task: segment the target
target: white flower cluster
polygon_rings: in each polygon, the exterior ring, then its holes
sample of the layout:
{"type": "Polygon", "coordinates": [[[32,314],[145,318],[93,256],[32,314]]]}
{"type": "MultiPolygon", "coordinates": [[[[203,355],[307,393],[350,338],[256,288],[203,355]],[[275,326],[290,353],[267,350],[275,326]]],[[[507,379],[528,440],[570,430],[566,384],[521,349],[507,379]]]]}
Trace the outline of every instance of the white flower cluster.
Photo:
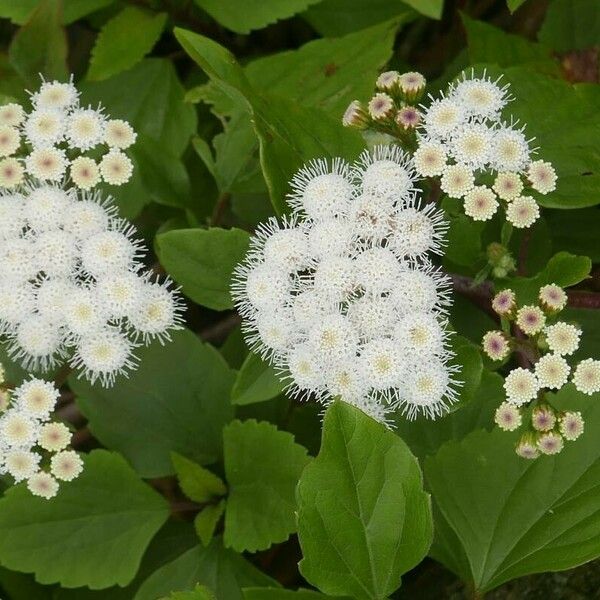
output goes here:
{"type": "Polygon", "coordinates": [[[170,282],[160,284],[153,281],[140,262],[143,252],[142,245],[135,238],[135,228],[116,216],[116,209],[96,192],[83,192],[51,184],[23,185],[19,192],[0,193],[0,332],[8,337],[10,356],[21,361],[25,368],[47,370],[68,359],[73,367],[78,369],[93,382],[97,379],[109,386],[117,374],[135,366],[132,350],[140,340],[148,344],[153,338],[168,339],[170,330],[179,328],[181,307],[178,295],[169,289],[170,282]]]}
{"type": "Polygon", "coordinates": [[[414,156],[416,172],[425,177],[439,177],[442,191],[450,197],[463,199],[465,214],[475,220],[484,221],[491,219],[501,204],[505,207],[507,220],[516,228],[528,228],[539,218],[539,207],[531,192],[546,194],[552,192],[556,185],[556,174],[551,164],[542,160],[532,161],[531,139],[527,138],[522,127],[511,121],[507,122],[502,119],[502,110],[511,99],[508,93],[508,85],[502,86],[485,75],[481,77],[469,76],[463,73],[462,78],[450,85],[447,93],[436,99],[432,97],[428,106],[422,106],[422,124],[417,140],[418,146],[414,156]],[[491,173],[496,175],[492,186],[487,185],[491,173]]]}
{"type": "Polygon", "coordinates": [[[60,481],[66,482],[71,481],[79,476],[83,468],[83,462],[75,451],[68,449],[71,439],[71,433],[65,425],[51,420],[51,414],[54,410],[59,393],[53,383],[39,379],[31,378],[10,393],[3,389],[0,398],[0,475],[9,474],[16,483],[27,480],[27,486],[32,494],[48,499],[54,497],[58,493],[60,481]]]}
{"type": "Polygon", "coordinates": [[[324,403],[339,397],[384,422],[390,411],[400,407],[410,419],[421,413],[434,418],[456,399],[454,367],[448,364],[452,355],[447,346],[446,309],[450,302],[448,279],[428,261],[428,253],[442,254],[446,227],[441,213],[433,204],[421,205],[417,198],[413,164],[397,146],[386,146],[364,153],[352,167],[339,159],[330,164],[320,159],[307,164],[291,181],[293,192],[288,198],[293,214],[279,222],[274,218],[257,230],[245,262],[236,268],[232,290],[250,347],[275,365],[292,396],[312,397],[324,403]]]}
{"type": "Polygon", "coordinates": [[[0,105],[0,188],[14,189],[28,179],[43,182],[61,182],[67,173],[74,185],[83,190],[90,190],[102,181],[112,185],[122,185],[130,179],[134,166],[124,150],[135,142],[136,134],[128,122],[118,119],[109,119],[100,108],[95,109],[80,105],[78,91],[71,80],[67,83],[43,81],[40,89],[31,95],[32,110],[27,114],[21,105],[13,103],[0,105]],[[83,154],[89,151],[97,153],[98,148],[106,151],[97,162],[95,158],[83,154]]]}
{"type": "Polygon", "coordinates": [[[547,284],[540,289],[538,297],[539,305],[525,305],[518,308],[514,291],[506,289],[498,293],[492,301],[493,308],[504,320],[513,321],[522,335],[512,338],[506,331],[490,331],[483,337],[483,350],[490,359],[498,361],[506,358],[513,349],[525,352],[530,358],[532,352],[541,352],[530,369],[519,367],[512,369],[505,378],[506,401],[496,410],[495,421],[503,430],[512,431],[519,428],[523,422],[521,408],[531,403],[535,404],[531,418],[532,431],[526,432],[517,446],[517,453],[526,458],[534,459],[540,454],[555,454],[561,451],[565,440],[571,441],[577,439],[583,432],[584,422],[580,414],[573,412],[558,413],[544,398],[547,391],[558,391],[570,380],[579,392],[589,395],[600,392],[600,361],[589,359],[579,362],[573,371],[567,359],[579,348],[581,332],[577,326],[563,321],[554,321],[554,317],[567,305],[567,294],[556,284],[547,284]]]}

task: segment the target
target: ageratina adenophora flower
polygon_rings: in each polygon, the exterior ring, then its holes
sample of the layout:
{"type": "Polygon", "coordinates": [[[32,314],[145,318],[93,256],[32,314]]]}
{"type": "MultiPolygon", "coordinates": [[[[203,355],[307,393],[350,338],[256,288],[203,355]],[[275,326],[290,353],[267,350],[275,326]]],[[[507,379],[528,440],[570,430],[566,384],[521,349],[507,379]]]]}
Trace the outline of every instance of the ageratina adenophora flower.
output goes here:
{"type": "Polygon", "coordinates": [[[96,108],[81,106],[79,93],[71,78],[70,82],[43,81],[39,90],[31,95],[32,110],[27,114],[21,105],[11,103],[0,107],[0,157],[5,157],[0,162],[0,188],[14,189],[28,179],[40,182],[62,182],[67,176],[76,187],[87,191],[102,181],[111,185],[122,185],[130,179],[133,169],[133,163],[123,151],[135,142],[136,134],[127,122],[119,119],[110,119],[101,107],[96,108]],[[82,155],[94,150],[94,157],[82,155]],[[98,162],[99,151],[103,153],[98,162]]]}
{"type": "Polygon", "coordinates": [[[287,382],[290,395],[305,398],[312,397],[326,404],[338,396],[384,422],[390,411],[400,407],[411,419],[421,413],[434,418],[456,399],[455,367],[449,364],[452,355],[447,346],[446,309],[449,304],[450,281],[428,261],[428,253],[442,254],[446,225],[440,212],[432,205],[421,205],[416,196],[413,162],[397,147],[377,147],[373,153],[364,153],[353,167],[340,160],[310,162],[290,182],[293,190],[288,199],[293,211],[291,218],[273,219],[259,227],[252,239],[246,260],[236,269],[232,289],[237,307],[244,319],[243,328],[251,348],[275,365],[282,379],[287,382]]]}
{"type": "Polygon", "coordinates": [[[105,385],[111,384],[117,375],[136,365],[132,350],[140,342],[148,343],[154,339],[167,340],[170,331],[179,327],[181,307],[178,295],[171,290],[170,282],[157,283],[141,264],[143,246],[136,238],[134,227],[116,216],[116,208],[97,192],[80,192],[49,184],[24,186],[18,193],[0,193],[0,329],[9,339],[9,354],[28,369],[45,370],[67,360],[93,382],[98,379],[105,385]]]}
{"type": "Polygon", "coordinates": [[[60,481],[71,481],[79,476],[83,468],[83,462],[77,453],[68,449],[71,439],[71,433],[65,425],[51,420],[51,415],[55,408],[59,393],[53,383],[32,377],[9,394],[9,401],[0,411],[0,475],[9,474],[16,483],[26,480],[28,489],[34,495],[49,499],[58,493],[60,481]],[[46,471],[44,465],[49,465],[46,471]]]}
{"type": "Polygon", "coordinates": [[[418,147],[415,154],[415,167],[420,176],[441,177],[441,190],[452,198],[465,198],[465,215],[477,220],[489,220],[499,205],[503,207],[508,221],[516,228],[529,228],[539,217],[539,207],[531,193],[548,194],[555,190],[557,177],[551,163],[541,160],[532,161],[532,140],[526,136],[524,129],[512,120],[503,118],[503,111],[511,98],[508,92],[508,85],[501,85],[500,79],[493,81],[484,73],[477,77],[473,70],[470,75],[463,73],[461,77],[450,85],[447,91],[436,98],[430,96],[429,102],[421,106],[421,124],[417,138],[418,147]],[[489,188],[490,178],[494,182],[489,188]]]}

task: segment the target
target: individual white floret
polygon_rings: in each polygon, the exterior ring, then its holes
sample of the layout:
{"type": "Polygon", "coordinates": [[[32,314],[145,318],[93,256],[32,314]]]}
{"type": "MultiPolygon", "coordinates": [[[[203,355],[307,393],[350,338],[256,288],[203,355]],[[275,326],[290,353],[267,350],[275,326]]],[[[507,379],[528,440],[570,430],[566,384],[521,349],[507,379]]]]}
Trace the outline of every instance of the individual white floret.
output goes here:
{"type": "Polygon", "coordinates": [[[12,157],[10,158],[6,158],[0,161],[0,187],[11,189],[15,188],[23,182],[25,170],[21,160],[12,157]]]}
{"type": "Polygon", "coordinates": [[[582,361],[577,365],[573,375],[573,383],[578,391],[588,395],[591,395],[600,391],[600,361],[589,358],[582,361]]]}
{"type": "Polygon", "coordinates": [[[71,164],[70,171],[70,177],[74,184],[80,189],[85,190],[89,190],[96,186],[101,181],[100,170],[96,162],[92,158],[80,156],[74,159],[71,164]]]}
{"type": "Polygon", "coordinates": [[[125,149],[132,145],[136,141],[137,135],[129,123],[126,121],[118,119],[113,119],[105,122],[105,134],[104,141],[108,146],[123,149],[125,149]]]}
{"type": "Polygon", "coordinates": [[[375,247],[366,250],[359,254],[354,261],[354,265],[357,283],[368,293],[373,294],[379,294],[389,292],[394,288],[400,275],[401,270],[401,266],[393,251],[387,248],[375,247]]]}
{"type": "Polygon", "coordinates": [[[75,354],[71,362],[73,367],[81,370],[82,374],[93,383],[98,380],[106,387],[112,386],[117,375],[124,374],[129,370],[135,368],[137,360],[132,354],[134,346],[128,338],[118,330],[108,327],[92,334],[82,337],[77,344],[75,354]]]}
{"type": "Polygon", "coordinates": [[[98,300],[98,296],[95,287],[79,287],[72,290],[69,296],[64,303],[64,316],[65,324],[71,334],[76,337],[82,337],[93,333],[103,328],[107,321],[107,315],[103,305],[98,300]]]}
{"type": "Polygon", "coordinates": [[[78,477],[83,470],[83,461],[75,451],[71,450],[64,450],[54,455],[51,460],[50,469],[53,476],[60,481],[72,481],[78,477]]]}
{"type": "Polygon", "coordinates": [[[504,386],[508,401],[518,406],[525,404],[534,399],[537,395],[539,388],[539,383],[534,373],[524,368],[519,367],[512,370],[505,379],[504,386]]]}
{"type": "Polygon", "coordinates": [[[493,168],[501,172],[504,171],[521,172],[527,168],[530,162],[530,151],[529,143],[522,130],[517,130],[507,126],[503,126],[495,131],[492,142],[492,148],[490,156],[490,161],[493,168]]]}
{"type": "Polygon", "coordinates": [[[63,336],[59,327],[51,320],[40,315],[33,315],[17,325],[10,339],[9,353],[10,357],[20,362],[28,370],[41,370],[45,371],[56,365],[64,356],[63,336]]]}
{"type": "Polygon", "coordinates": [[[389,332],[390,326],[394,321],[395,316],[394,305],[392,301],[389,297],[385,297],[365,295],[350,304],[347,315],[358,331],[361,339],[368,340],[383,336],[389,332]]]}
{"type": "Polygon", "coordinates": [[[116,215],[116,209],[109,199],[104,201],[98,192],[89,194],[83,194],[77,202],[73,202],[69,207],[69,210],[63,213],[63,220],[62,224],[64,229],[75,236],[80,240],[87,240],[92,236],[108,229],[111,222],[116,215]]]}
{"type": "Polygon", "coordinates": [[[299,398],[303,399],[312,394],[317,398],[321,396],[325,381],[323,369],[318,360],[313,348],[308,343],[304,342],[296,345],[290,349],[282,364],[278,366],[278,371],[280,375],[286,382],[286,389],[293,398],[299,398]]]}
{"type": "Polygon", "coordinates": [[[353,238],[353,229],[346,219],[330,219],[314,223],[308,232],[309,255],[315,259],[322,259],[333,256],[341,256],[348,253],[350,250],[353,238]]]}
{"type": "Polygon", "coordinates": [[[89,150],[93,148],[104,141],[105,127],[105,118],[100,111],[89,108],[77,108],[70,113],[67,122],[65,136],[70,147],[85,151],[89,150]]]}
{"type": "Polygon", "coordinates": [[[25,197],[23,202],[24,206],[23,213],[28,225],[34,232],[38,233],[58,228],[62,223],[65,214],[74,202],[74,198],[72,194],[57,185],[42,184],[31,187],[25,197]]]}
{"type": "Polygon", "coordinates": [[[446,235],[448,228],[448,223],[444,217],[444,213],[436,207],[433,202],[422,206],[417,204],[403,208],[395,213],[390,226],[391,234],[388,240],[389,248],[400,258],[422,258],[426,253],[431,252],[437,254],[442,254],[446,243],[446,235]]]}
{"type": "Polygon", "coordinates": [[[556,173],[551,163],[542,160],[538,160],[531,163],[527,172],[527,176],[534,190],[535,190],[542,194],[548,194],[556,189],[556,182],[557,178],[556,173]]]}
{"type": "Polygon", "coordinates": [[[36,420],[21,411],[14,410],[10,410],[0,418],[0,440],[9,447],[30,450],[35,443],[38,435],[39,425],[36,420]]]}
{"type": "Polygon", "coordinates": [[[452,165],[448,165],[444,170],[440,183],[442,191],[452,198],[461,198],[467,194],[474,186],[474,177],[472,169],[463,164],[456,164],[452,165]]]}
{"type": "Polygon", "coordinates": [[[391,197],[395,200],[408,200],[415,188],[415,173],[411,158],[399,146],[393,145],[385,146],[377,146],[371,151],[364,151],[360,156],[353,170],[363,194],[371,194],[391,197]]]}
{"type": "Polygon", "coordinates": [[[355,358],[359,347],[359,338],[358,333],[348,318],[340,314],[330,314],[315,322],[308,334],[308,342],[319,362],[326,368],[331,365],[339,363],[346,360],[355,358]]]}
{"type": "Polygon", "coordinates": [[[446,348],[447,332],[445,328],[434,314],[426,312],[421,312],[406,315],[400,318],[393,328],[393,338],[396,342],[405,356],[419,360],[427,360],[430,356],[444,357],[447,352],[446,348]]]}
{"type": "Polygon", "coordinates": [[[31,378],[23,383],[14,391],[13,396],[14,406],[30,417],[40,421],[45,421],[49,419],[50,413],[54,411],[60,393],[53,383],[36,378],[31,378]]]}
{"type": "Polygon", "coordinates": [[[365,407],[369,388],[361,359],[356,357],[353,359],[342,361],[332,366],[327,373],[327,390],[332,398],[341,398],[339,399],[358,406],[366,412],[365,407]]]}
{"type": "Polygon", "coordinates": [[[22,106],[16,103],[8,103],[0,107],[0,124],[15,127],[21,125],[25,117],[25,112],[22,106]]]}
{"type": "Polygon", "coordinates": [[[287,272],[291,273],[303,270],[309,267],[311,263],[308,240],[305,228],[297,225],[295,219],[285,220],[280,225],[276,218],[272,218],[266,223],[259,226],[254,236],[254,240],[261,248],[264,259],[274,267],[283,269],[287,272]]]}
{"type": "Polygon", "coordinates": [[[391,292],[390,296],[399,315],[403,315],[421,311],[435,311],[442,314],[447,312],[446,308],[451,304],[450,294],[452,283],[449,277],[429,263],[425,263],[417,269],[403,267],[396,286],[391,292]]]}
{"type": "Polygon", "coordinates": [[[361,350],[361,357],[366,378],[369,387],[375,390],[389,394],[390,399],[394,399],[397,392],[397,388],[402,381],[405,374],[404,369],[405,358],[397,342],[389,338],[382,337],[365,343],[361,350]]]}
{"type": "Polygon", "coordinates": [[[552,389],[559,389],[566,384],[570,373],[570,368],[567,362],[562,356],[551,354],[546,354],[539,359],[535,366],[535,374],[538,380],[540,387],[552,389]]]}
{"type": "Polygon", "coordinates": [[[288,203],[296,212],[303,214],[314,220],[329,219],[345,215],[347,212],[355,190],[350,180],[350,169],[348,164],[340,159],[334,159],[331,164],[324,160],[313,160],[296,173],[290,183],[293,192],[288,195],[288,203]]]}
{"type": "Polygon", "coordinates": [[[499,172],[493,185],[493,189],[500,198],[509,202],[514,200],[520,196],[523,189],[523,183],[519,174],[512,172],[499,172]]]}
{"type": "Polygon", "coordinates": [[[273,310],[282,306],[288,298],[291,287],[291,282],[288,274],[280,270],[275,269],[270,265],[264,262],[256,264],[251,261],[250,264],[240,264],[234,271],[232,279],[232,296],[240,314],[244,317],[252,317],[256,310],[273,310]]]}
{"type": "Polygon", "coordinates": [[[6,470],[13,478],[16,484],[31,477],[39,470],[39,465],[41,457],[38,453],[23,449],[12,449],[6,453],[4,465],[6,470]]]}
{"type": "Polygon", "coordinates": [[[51,499],[57,495],[59,488],[59,484],[50,474],[40,471],[29,478],[27,482],[27,486],[29,490],[33,495],[47,499],[51,499]]]}
{"type": "Polygon", "coordinates": [[[468,115],[481,119],[498,120],[501,111],[509,100],[508,91],[508,85],[502,86],[498,85],[498,80],[494,81],[486,77],[474,77],[472,73],[470,77],[463,74],[463,79],[457,83],[453,84],[451,88],[451,97],[461,104],[468,115]]]}
{"type": "Polygon", "coordinates": [[[0,125],[0,157],[6,157],[10,156],[16,152],[20,146],[21,142],[19,133],[16,128],[5,125],[0,125]]]}
{"type": "Polygon", "coordinates": [[[63,140],[65,132],[65,113],[59,110],[48,108],[41,108],[31,112],[23,125],[23,132],[27,142],[35,148],[52,146],[59,143],[63,140]]]}
{"type": "Polygon", "coordinates": [[[441,142],[434,140],[423,140],[420,144],[414,154],[413,158],[416,172],[420,175],[426,177],[441,176],[447,164],[447,154],[444,146],[441,142]]]}
{"type": "Polygon", "coordinates": [[[509,402],[503,402],[498,408],[495,413],[495,423],[504,431],[513,431],[519,428],[522,423],[522,417],[519,408],[509,402]]]}
{"type": "Polygon", "coordinates": [[[493,191],[489,188],[485,186],[475,186],[464,198],[464,209],[466,215],[477,221],[486,221],[491,219],[498,209],[499,204],[493,191]]]}
{"type": "Polygon", "coordinates": [[[435,138],[446,139],[465,123],[466,115],[463,105],[452,98],[442,98],[432,101],[429,107],[424,109],[425,111],[423,121],[424,128],[428,136],[435,138]]]}
{"type": "Polygon", "coordinates": [[[109,184],[114,185],[121,185],[128,182],[133,172],[133,163],[125,153],[117,150],[111,149],[108,153],[104,155],[99,165],[100,172],[104,181],[109,184]]]}
{"type": "Polygon", "coordinates": [[[451,155],[457,163],[461,163],[466,165],[475,170],[485,168],[490,159],[493,135],[493,132],[486,125],[474,123],[465,125],[459,129],[452,135],[449,146],[451,155]]]}
{"type": "Polygon", "coordinates": [[[510,203],[506,212],[506,218],[515,228],[528,228],[539,218],[540,214],[539,208],[537,203],[532,197],[526,196],[520,196],[510,203]]]}
{"type": "Polygon", "coordinates": [[[34,246],[37,265],[39,270],[43,272],[46,276],[62,278],[66,278],[75,274],[78,262],[78,258],[79,254],[76,239],[66,231],[60,230],[42,232],[35,240],[34,246]]]}
{"type": "Polygon", "coordinates": [[[37,179],[44,181],[60,181],[65,173],[68,162],[64,150],[52,147],[45,147],[41,148],[36,148],[25,158],[25,165],[27,173],[37,179]]]}
{"type": "Polygon", "coordinates": [[[394,215],[396,210],[393,200],[387,196],[371,194],[361,194],[351,204],[348,217],[352,230],[353,236],[357,239],[366,244],[378,244],[389,234],[394,215]]]}
{"type": "Polygon", "coordinates": [[[358,284],[358,272],[354,261],[347,257],[341,256],[323,259],[317,266],[314,275],[314,287],[318,294],[326,301],[330,303],[337,303],[345,301],[357,292],[358,284]]]}
{"type": "Polygon", "coordinates": [[[57,452],[66,448],[70,443],[72,435],[67,426],[62,423],[54,422],[50,422],[42,425],[39,431],[37,443],[41,448],[50,452],[57,452]]]}
{"type": "Polygon", "coordinates": [[[581,335],[581,330],[574,325],[563,322],[559,322],[546,327],[544,331],[546,336],[546,341],[550,350],[559,355],[571,355],[578,349],[581,335]]]}
{"type": "Polygon", "coordinates": [[[69,109],[77,105],[79,98],[79,92],[73,83],[71,78],[70,82],[48,81],[43,81],[39,90],[31,95],[31,102],[34,107],[59,110],[69,109]]]}
{"type": "Polygon", "coordinates": [[[108,274],[99,278],[96,282],[95,292],[108,317],[117,319],[129,316],[137,309],[141,301],[145,283],[136,273],[126,271],[112,274],[108,274]]]}
{"type": "Polygon", "coordinates": [[[280,360],[283,355],[287,354],[297,340],[298,336],[294,321],[291,314],[288,310],[281,309],[273,311],[267,311],[259,313],[256,319],[256,334],[247,336],[250,347],[262,356],[264,360],[269,361],[280,360]]]}
{"type": "Polygon", "coordinates": [[[170,289],[171,283],[168,279],[165,283],[147,282],[141,287],[136,306],[130,311],[128,316],[129,322],[135,330],[134,335],[142,338],[145,344],[155,339],[157,339],[163,344],[171,339],[171,332],[180,329],[183,320],[181,314],[183,307],[178,297],[170,289]]]}

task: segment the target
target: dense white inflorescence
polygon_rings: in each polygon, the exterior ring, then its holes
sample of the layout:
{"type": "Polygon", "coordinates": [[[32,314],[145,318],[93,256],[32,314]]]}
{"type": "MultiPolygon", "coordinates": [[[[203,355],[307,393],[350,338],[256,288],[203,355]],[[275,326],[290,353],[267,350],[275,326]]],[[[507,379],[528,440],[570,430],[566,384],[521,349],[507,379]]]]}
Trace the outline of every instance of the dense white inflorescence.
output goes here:
{"type": "Polygon", "coordinates": [[[130,179],[133,169],[133,163],[124,151],[135,142],[137,135],[127,121],[108,118],[102,107],[95,108],[81,106],[79,92],[72,81],[65,83],[54,81],[43,81],[40,89],[31,95],[32,110],[28,113],[19,104],[11,103],[0,107],[0,188],[14,189],[28,180],[33,179],[42,182],[62,182],[67,176],[76,187],[84,190],[90,190],[102,181],[111,185],[122,185],[130,179]],[[91,150],[95,156],[82,156],[91,150]]]}
{"type": "Polygon", "coordinates": [[[50,420],[60,393],[53,383],[32,377],[12,392],[2,389],[2,404],[0,408],[0,475],[10,475],[16,483],[26,480],[28,488],[32,494],[48,499],[54,497],[59,489],[60,482],[72,481],[79,476],[83,469],[83,462],[77,453],[67,448],[71,441],[71,433],[66,425],[50,420]]]}
{"type": "Polygon", "coordinates": [[[533,140],[527,137],[522,126],[512,120],[503,120],[503,110],[511,99],[507,85],[501,85],[500,80],[492,81],[485,73],[479,78],[473,72],[469,75],[465,74],[449,86],[447,92],[438,98],[430,97],[430,102],[421,106],[422,119],[417,138],[418,147],[415,153],[415,168],[420,175],[428,177],[440,177],[442,191],[452,198],[464,199],[466,214],[475,220],[487,220],[492,218],[500,205],[504,208],[507,220],[516,228],[529,228],[539,217],[539,207],[532,194],[547,194],[555,190],[557,177],[551,163],[541,160],[532,160],[531,156],[535,150],[532,146],[533,140]],[[490,176],[494,182],[490,186],[490,176]]]}
{"type": "Polygon", "coordinates": [[[341,160],[316,160],[303,167],[292,180],[289,204],[294,209],[290,218],[274,219],[259,227],[251,241],[247,258],[235,271],[232,292],[244,323],[243,327],[251,348],[275,366],[292,396],[312,397],[325,404],[338,397],[359,407],[377,419],[385,422],[391,410],[399,408],[412,419],[420,413],[433,418],[443,413],[456,398],[455,367],[449,364],[453,355],[449,349],[446,311],[450,301],[450,281],[428,260],[429,253],[443,254],[446,225],[441,212],[430,204],[424,205],[418,200],[413,162],[397,146],[388,146],[364,153],[353,167],[341,160]]]}

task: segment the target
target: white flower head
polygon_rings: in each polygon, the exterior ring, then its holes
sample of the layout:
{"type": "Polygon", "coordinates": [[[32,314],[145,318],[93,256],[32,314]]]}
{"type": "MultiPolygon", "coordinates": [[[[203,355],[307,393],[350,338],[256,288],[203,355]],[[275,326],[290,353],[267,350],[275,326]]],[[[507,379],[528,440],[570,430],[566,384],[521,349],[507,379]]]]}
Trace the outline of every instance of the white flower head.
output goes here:
{"type": "Polygon", "coordinates": [[[13,410],[6,413],[0,418],[0,438],[2,442],[10,447],[25,449],[29,450],[35,444],[39,426],[36,420],[22,412],[13,410]]]}
{"type": "Polygon", "coordinates": [[[450,148],[450,153],[457,163],[461,163],[466,165],[473,169],[483,169],[488,163],[491,157],[493,133],[485,124],[476,123],[472,124],[467,124],[458,129],[452,136],[449,144],[450,148]]]}
{"type": "Polygon", "coordinates": [[[46,472],[40,471],[29,478],[27,482],[27,486],[29,490],[33,495],[41,497],[45,499],[50,499],[56,496],[59,489],[59,485],[55,478],[46,472]]]}
{"type": "Polygon", "coordinates": [[[523,333],[530,335],[534,335],[540,332],[543,328],[546,322],[546,318],[543,312],[539,307],[531,305],[526,305],[519,309],[517,313],[516,323],[523,333]]]}
{"type": "Polygon", "coordinates": [[[573,383],[578,391],[588,395],[591,395],[600,391],[600,361],[592,359],[585,359],[579,363],[575,369],[573,376],[573,383]]]}
{"type": "Polygon", "coordinates": [[[497,361],[504,360],[510,352],[510,344],[503,331],[488,331],[484,336],[482,342],[483,349],[486,355],[492,360],[497,361]]]}
{"type": "Polygon", "coordinates": [[[464,204],[465,214],[476,221],[487,221],[491,219],[498,209],[499,204],[493,191],[489,188],[485,186],[476,186],[464,196],[464,204]]]}
{"type": "Polygon", "coordinates": [[[13,396],[13,401],[15,406],[29,416],[40,421],[46,421],[54,409],[59,396],[59,392],[53,383],[36,378],[31,378],[15,389],[13,396]]]}
{"type": "Polygon", "coordinates": [[[25,158],[25,167],[28,174],[41,181],[59,181],[64,177],[68,162],[66,156],[65,151],[59,148],[51,147],[43,147],[41,148],[36,148],[25,158]]]}
{"type": "Polygon", "coordinates": [[[83,470],[83,461],[75,451],[71,450],[64,450],[52,456],[50,469],[52,474],[57,480],[64,481],[72,481],[78,477],[83,470]]]}
{"type": "Polygon", "coordinates": [[[22,106],[16,103],[10,103],[0,106],[0,124],[12,127],[17,127],[21,125],[25,116],[25,112],[22,106]]]}
{"type": "Polygon", "coordinates": [[[46,317],[39,315],[34,315],[19,324],[15,329],[14,333],[10,336],[9,356],[14,359],[19,360],[27,370],[47,370],[58,364],[64,356],[64,337],[59,327],[46,317]]]}
{"type": "Polygon", "coordinates": [[[100,163],[99,167],[102,178],[106,183],[119,186],[128,182],[133,172],[133,164],[129,157],[122,151],[112,149],[104,155],[100,163]]]}
{"type": "Polygon", "coordinates": [[[441,176],[447,164],[447,154],[444,146],[440,141],[426,139],[421,141],[417,149],[414,154],[414,163],[416,172],[420,175],[426,177],[441,176]]]}
{"type": "Polygon", "coordinates": [[[72,436],[67,426],[62,423],[54,422],[49,422],[42,425],[39,432],[37,443],[43,449],[50,452],[57,452],[63,450],[69,445],[72,436]]]}
{"type": "Polygon", "coordinates": [[[73,196],[69,192],[64,190],[61,186],[50,184],[42,184],[31,187],[23,201],[24,206],[23,215],[26,220],[28,227],[37,233],[56,229],[60,226],[66,212],[73,200],[73,196]]]}
{"type": "Polygon", "coordinates": [[[493,121],[499,118],[500,113],[510,99],[508,95],[508,84],[501,87],[498,83],[499,80],[494,81],[486,77],[484,72],[483,77],[475,77],[472,72],[470,77],[463,73],[461,80],[451,86],[451,97],[461,104],[468,115],[480,119],[489,119],[493,121]]]}
{"type": "Polygon", "coordinates": [[[504,386],[507,397],[507,401],[518,406],[528,403],[536,397],[539,389],[539,383],[534,373],[521,367],[512,370],[505,379],[504,386]]]}
{"type": "Polygon", "coordinates": [[[466,113],[462,104],[451,97],[447,97],[432,101],[429,107],[423,107],[424,116],[423,119],[423,126],[425,131],[428,136],[434,139],[446,139],[460,128],[466,121],[466,113]]]}
{"type": "Polygon", "coordinates": [[[452,198],[461,198],[474,188],[474,175],[472,169],[463,164],[447,165],[443,172],[440,184],[442,191],[452,198]]]}
{"type": "Polygon", "coordinates": [[[59,110],[48,108],[41,108],[35,110],[28,115],[27,119],[23,125],[23,133],[28,143],[35,148],[52,146],[59,143],[63,140],[65,133],[65,113],[59,110]]]}
{"type": "Polygon", "coordinates": [[[568,441],[573,441],[579,438],[584,433],[584,421],[580,412],[574,412],[570,411],[564,413],[560,418],[559,426],[562,436],[568,441]]]}
{"type": "Polygon", "coordinates": [[[503,431],[513,431],[519,428],[522,423],[522,416],[518,407],[509,402],[503,402],[498,408],[495,413],[495,422],[503,431]]]}
{"type": "Polygon", "coordinates": [[[566,292],[559,286],[555,284],[548,284],[541,287],[539,293],[539,297],[540,303],[544,309],[550,312],[559,312],[566,306],[568,299],[566,292]]]}
{"type": "Polygon", "coordinates": [[[22,161],[13,157],[7,158],[0,161],[0,187],[10,189],[14,188],[23,182],[25,171],[22,161]]]}
{"type": "Polygon", "coordinates": [[[491,165],[500,172],[503,171],[522,172],[530,165],[530,151],[529,143],[522,130],[517,130],[512,127],[504,125],[497,129],[494,134],[491,145],[491,165]]]}
{"type": "Polygon", "coordinates": [[[0,125],[0,157],[8,157],[15,153],[21,145],[21,141],[19,133],[16,128],[6,125],[0,125]]]}
{"type": "Polygon", "coordinates": [[[104,139],[105,142],[108,146],[123,149],[125,149],[132,145],[136,141],[137,135],[129,123],[126,121],[118,119],[113,119],[105,122],[104,139]]]}
{"type": "Polygon", "coordinates": [[[393,99],[386,93],[381,92],[375,94],[368,104],[368,112],[372,119],[377,120],[382,120],[391,117],[394,107],[393,99]]]}
{"type": "Polygon", "coordinates": [[[100,181],[100,170],[94,159],[87,157],[78,157],[71,162],[70,171],[70,175],[71,179],[76,186],[83,190],[89,190],[96,186],[100,181]]]}
{"type": "Polygon", "coordinates": [[[547,326],[544,330],[546,337],[546,341],[551,351],[559,355],[571,355],[578,349],[581,335],[581,330],[574,325],[563,322],[558,322],[554,324],[547,326]]]}
{"type": "Polygon", "coordinates": [[[552,430],[556,423],[556,415],[553,409],[547,405],[538,405],[533,409],[531,421],[534,430],[544,432],[552,430]]]}
{"type": "Polygon", "coordinates": [[[541,453],[547,455],[554,455],[560,453],[564,446],[563,437],[559,433],[552,431],[541,434],[536,444],[541,453]]]}
{"type": "Polygon", "coordinates": [[[33,106],[37,108],[57,110],[65,110],[73,107],[77,105],[79,100],[79,92],[73,83],[72,76],[69,82],[64,82],[54,81],[48,82],[44,81],[38,91],[31,95],[31,101],[33,106]]]}
{"type": "Polygon", "coordinates": [[[523,189],[523,183],[519,174],[512,172],[499,172],[493,184],[493,189],[500,198],[507,201],[511,201],[514,200],[520,196],[523,189]]]}
{"type": "Polygon", "coordinates": [[[536,160],[529,165],[527,176],[534,190],[535,190],[542,194],[547,194],[555,190],[557,177],[554,169],[550,163],[542,160],[536,160]]]}
{"type": "Polygon", "coordinates": [[[71,112],[68,118],[65,135],[71,147],[84,151],[90,150],[104,141],[105,129],[105,118],[101,111],[90,108],[77,108],[71,112]]]}
{"type": "Polygon", "coordinates": [[[7,452],[5,459],[5,469],[13,478],[16,483],[27,479],[34,475],[38,470],[41,457],[38,453],[23,449],[12,449],[7,452]]]}

